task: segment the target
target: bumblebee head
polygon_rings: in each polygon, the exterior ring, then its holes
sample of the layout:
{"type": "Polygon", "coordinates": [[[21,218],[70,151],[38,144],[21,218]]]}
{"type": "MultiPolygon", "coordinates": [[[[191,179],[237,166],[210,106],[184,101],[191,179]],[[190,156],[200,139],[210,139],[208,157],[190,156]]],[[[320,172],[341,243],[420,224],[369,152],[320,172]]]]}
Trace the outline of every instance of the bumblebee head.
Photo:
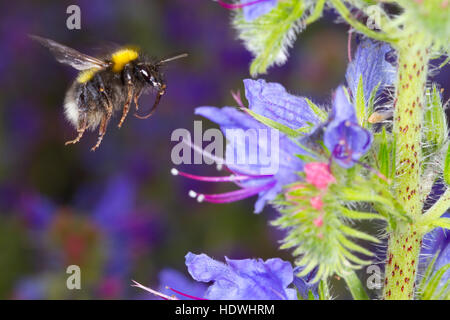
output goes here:
{"type": "Polygon", "coordinates": [[[138,77],[144,82],[149,85],[153,87],[157,90],[160,91],[164,90],[165,86],[164,82],[162,78],[162,75],[157,66],[150,64],[146,63],[144,64],[138,64],[136,67],[136,72],[138,77]]]}

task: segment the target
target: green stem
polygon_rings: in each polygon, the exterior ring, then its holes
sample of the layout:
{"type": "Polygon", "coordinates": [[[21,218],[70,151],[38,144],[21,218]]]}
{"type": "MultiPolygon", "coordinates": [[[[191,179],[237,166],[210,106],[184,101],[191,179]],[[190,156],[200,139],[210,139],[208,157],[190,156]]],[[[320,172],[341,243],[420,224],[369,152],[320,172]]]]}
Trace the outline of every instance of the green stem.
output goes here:
{"type": "Polygon", "coordinates": [[[354,271],[352,271],[343,277],[347,284],[352,295],[355,300],[369,300],[369,298],[360,280],[354,271]]]}
{"type": "Polygon", "coordinates": [[[382,32],[377,32],[369,28],[365,25],[361,23],[353,17],[351,13],[345,5],[339,0],[330,0],[330,1],[338,12],[346,22],[352,26],[356,30],[376,40],[393,43],[397,40],[396,39],[389,37],[386,33],[382,32]]]}
{"type": "Polygon", "coordinates": [[[412,220],[410,223],[400,221],[390,235],[388,246],[388,257],[386,266],[384,295],[385,299],[413,299],[418,260],[422,241],[423,229],[419,221],[422,211],[421,169],[423,162],[421,147],[423,112],[425,97],[425,90],[429,60],[428,43],[423,34],[415,33],[402,40],[397,46],[398,60],[398,72],[397,76],[393,134],[396,145],[395,152],[395,164],[394,195],[412,220]]]}

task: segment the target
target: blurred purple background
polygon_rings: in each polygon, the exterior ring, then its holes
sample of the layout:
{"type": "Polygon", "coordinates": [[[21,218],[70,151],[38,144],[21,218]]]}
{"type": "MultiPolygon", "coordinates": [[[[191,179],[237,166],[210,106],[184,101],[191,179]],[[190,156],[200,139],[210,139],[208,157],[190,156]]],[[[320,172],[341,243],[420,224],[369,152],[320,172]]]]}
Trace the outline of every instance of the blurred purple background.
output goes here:
{"type": "MultiPolygon", "coordinates": [[[[81,7],[81,30],[67,30],[66,25],[66,8],[72,1],[3,1],[0,5],[0,153],[0,299],[33,299],[152,298],[130,285],[131,279],[158,288],[158,273],[165,268],[173,268],[185,273],[184,256],[189,250],[196,253],[204,252],[222,261],[224,255],[234,259],[257,257],[265,259],[275,257],[292,260],[289,252],[277,250],[281,234],[267,224],[275,215],[268,207],[261,215],[253,215],[253,199],[231,204],[199,204],[187,196],[191,188],[208,193],[232,190],[234,185],[195,184],[183,178],[169,175],[173,165],[170,158],[171,150],[175,143],[170,141],[171,132],[177,128],[193,130],[194,108],[203,105],[223,106],[234,104],[229,90],[242,89],[242,79],[249,77],[248,68],[251,58],[230,28],[230,13],[211,0],[155,0],[149,1],[83,0],[75,2],[81,7]],[[50,38],[93,56],[101,47],[110,43],[135,44],[153,56],[168,56],[175,53],[188,52],[190,57],[170,64],[165,71],[168,89],[155,115],[146,120],[139,120],[130,115],[120,130],[115,126],[118,120],[114,119],[100,148],[94,153],[89,150],[97,138],[95,133],[86,134],[79,144],[65,147],[64,142],[73,138],[76,131],[64,120],[62,105],[66,90],[76,74],[76,70],[57,63],[47,50],[26,38],[29,33],[50,38]],[[80,265],[82,272],[82,290],[66,290],[66,267],[72,264],[80,265]]],[[[320,103],[328,103],[331,91],[343,81],[347,60],[347,27],[331,23],[334,17],[330,16],[304,32],[291,50],[291,57],[285,66],[272,68],[265,79],[283,83],[290,92],[307,96],[320,103]]],[[[214,166],[191,165],[184,170],[205,175],[218,175],[214,166]]],[[[148,110],[155,97],[148,95],[140,98],[141,110],[148,110]]],[[[448,82],[448,67],[440,79],[448,82]]],[[[338,293],[342,281],[335,281],[335,289],[338,293]]],[[[213,125],[205,121],[204,127],[213,125]]]]}

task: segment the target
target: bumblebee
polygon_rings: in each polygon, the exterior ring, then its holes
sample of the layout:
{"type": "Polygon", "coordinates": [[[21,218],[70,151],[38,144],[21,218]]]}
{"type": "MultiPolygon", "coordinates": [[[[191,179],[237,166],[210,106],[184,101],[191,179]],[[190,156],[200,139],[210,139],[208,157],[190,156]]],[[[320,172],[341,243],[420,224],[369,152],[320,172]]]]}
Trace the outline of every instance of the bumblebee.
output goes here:
{"type": "Polygon", "coordinates": [[[103,59],[95,58],[81,53],[73,49],[46,38],[30,35],[31,38],[49,49],[58,62],[69,65],[80,71],[77,77],[66,93],[64,104],[65,115],[69,122],[76,128],[78,135],[72,140],[65,142],[66,145],[78,143],[86,131],[98,128],[98,139],[96,145],[90,149],[94,152],[100,145],[106,132],[111,117],[122,110],[122,115],[118,125],[120,129],[127,116],[133,100],[137,112],[139,108],[138,101],[140,95],[148,89],[156,91],[155,102],[147,115],[141,116],[136,113],[135,116],[141,119],[145,119],[151,116],[160,102],[161,97],[165,94],[166,86],[159,68],[167,62],[188,56],[184,53],[170,58],[159,60],[153,60],[142,54],[135,48],[121,48],[113,52],[103,59]]]}

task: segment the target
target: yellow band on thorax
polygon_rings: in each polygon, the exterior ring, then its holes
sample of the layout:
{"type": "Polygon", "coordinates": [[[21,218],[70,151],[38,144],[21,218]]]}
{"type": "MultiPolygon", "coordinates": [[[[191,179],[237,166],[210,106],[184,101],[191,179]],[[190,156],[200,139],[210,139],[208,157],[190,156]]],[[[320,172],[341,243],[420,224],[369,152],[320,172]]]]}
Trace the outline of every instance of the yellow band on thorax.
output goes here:
{"type": "Polygon", "coordinates": [[[80,72],[77,77],[77,82],[80,83],[85,83],[92,79],[95,74],[98,70],[99,69],[93,68],[91,69],[90,69],[80,72]]]}
{"type": "Polygon", "coordinates": [[[124,66],[130,62],[138,58],[138,52],[132,49],[122,49],[112,54],[111,60],[113,64],[112,67],[112,71],[115,72],[119,72],[123,70],[124,66]]]}

